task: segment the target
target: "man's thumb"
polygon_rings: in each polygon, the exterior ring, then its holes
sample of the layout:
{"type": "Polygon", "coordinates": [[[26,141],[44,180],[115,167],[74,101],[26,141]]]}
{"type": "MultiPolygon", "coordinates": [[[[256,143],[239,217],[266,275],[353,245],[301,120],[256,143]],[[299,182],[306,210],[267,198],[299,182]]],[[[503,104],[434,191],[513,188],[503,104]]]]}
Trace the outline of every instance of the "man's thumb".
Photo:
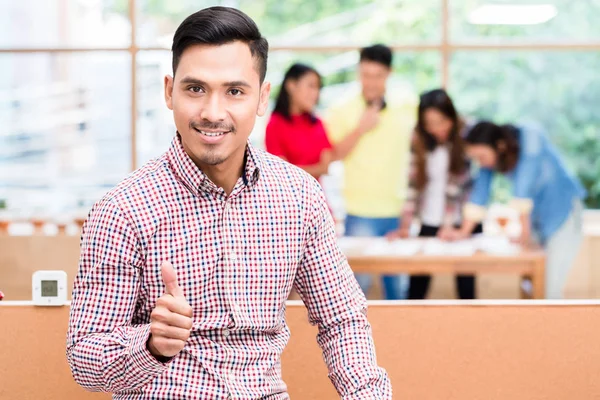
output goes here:
{"type": "Polygon", "coordinates": [[[171,263],[167,261],[164,261],[161,266],[162,278],[166,288],[166,293],[167,293],[175,297],[184,297],[182,289],[179,287],[176,273],[171,263]]]}

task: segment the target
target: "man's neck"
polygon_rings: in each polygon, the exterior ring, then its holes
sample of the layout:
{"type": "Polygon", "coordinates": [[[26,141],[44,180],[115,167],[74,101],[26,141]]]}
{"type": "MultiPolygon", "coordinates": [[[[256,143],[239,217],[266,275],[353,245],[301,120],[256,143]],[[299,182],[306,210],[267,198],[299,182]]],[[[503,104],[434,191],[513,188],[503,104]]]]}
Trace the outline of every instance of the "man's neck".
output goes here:
{"type": "Polygon", "coordinates": [[[385,95],[377,96],[369,98],[365,97],[363,93],[363,100],[364,100],[366,104],[372,104],[373,102],[377,102],[384,101],[385,97],[385,95]]]}
{"type": "Polygon", "coordinates": [[[364,91],[361,91],[361,95],[364,101],[367,102],[371,102],[376,100],[380,100],[384,98],[386,94],[385,91],[383,93],[375,95],[376,96],[366,96],[364,91]]]}
{"type": "Polygon", "coordinates": [[[244,172],[246,161],[246,147],[244,146],[243,151],[234,153],[226,160],[222,163],[217,165],[209,165],[193,160],[196,165],[217,187],[221,187],[228,196],[232,192],[238,180],[244,172]]]}
{"type": "Polygon", "coordinates": [[[207,167],[200,168],[213,183],[222,188],[229,197],[238,180],[244,172],[246,161],[245,152],[240,156],[235,154],[223,163],[218,165],[211,165],[207,167]]]}

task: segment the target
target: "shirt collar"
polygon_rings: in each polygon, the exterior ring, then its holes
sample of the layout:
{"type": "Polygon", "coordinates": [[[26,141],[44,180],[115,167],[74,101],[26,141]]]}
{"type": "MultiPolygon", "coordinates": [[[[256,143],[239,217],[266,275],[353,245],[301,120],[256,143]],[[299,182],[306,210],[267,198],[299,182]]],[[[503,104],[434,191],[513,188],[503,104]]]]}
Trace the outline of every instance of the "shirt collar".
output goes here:
{"type": "Polygon", "coordinates": [[[263,166],[263,162],[261,154],[258,150],[254,148],[249,141],[246,148],[245,161],[244,172],[242,176],[245,186],[251,187],[255,185],[259,178],[261,170],[263,166]]]}
{"type": "MultiPolygon", "coordinates": [[[[195,164],[186,152],[182,144],[179,133],[173,139],[170,148],[167,153],[167,159],[178,179],[194,191],[201,190],[209,183],[213,183],[208,178],[195,164]]],[[[242,175],[242,179],[245,186],[250,187],[256,184],[259,177],[263,162],[260,152],[256,149],[248,142],[246,148],[244,171],[242,175]]]]}

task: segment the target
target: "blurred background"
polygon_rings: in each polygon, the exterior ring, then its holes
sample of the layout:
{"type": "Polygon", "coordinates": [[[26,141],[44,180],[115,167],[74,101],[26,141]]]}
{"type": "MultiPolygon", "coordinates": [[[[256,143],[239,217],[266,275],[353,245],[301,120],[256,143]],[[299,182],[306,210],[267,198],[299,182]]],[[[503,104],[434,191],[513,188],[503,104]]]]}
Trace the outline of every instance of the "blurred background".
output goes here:
{"type": "MultiPolygon", "coordinates": [[[[502,122],[531,118],[543,124],[570,165],[590,192],[585,205],[591,210],[600,208],[600,113],[597,108],[600,103],[600,24],[600,0],[526,0],[526,8],[514,9],[516,2],[465,0],[332,0],[327,2],[298,0],[207,1],[189,0],[0,0],[0,210],[14,218],[47,217],[89,207],[128,173],[165,150],[174,132],[172,117],[162,98],[162,79],[170,70],[170,46],[175,29],[188,14],[210,5],[237,6],[253,18],[271,43],[268,78],[276,87],[288,66],[297,60],[313,65],[325,78],[320,107],[325,109],[338,94],[357,84],[355,74],[359,48],[379,41],[394,48],[394,82],[415,93],[441,86],[447,87],[463,115],[502,122]]],[[[324,184],[338,215],[343,214],[336,184],[340,169],[334,165],[324,184]]],[[[256,146],[263,146],[266,117],[259,120],[251,137],[256,146]]]]}

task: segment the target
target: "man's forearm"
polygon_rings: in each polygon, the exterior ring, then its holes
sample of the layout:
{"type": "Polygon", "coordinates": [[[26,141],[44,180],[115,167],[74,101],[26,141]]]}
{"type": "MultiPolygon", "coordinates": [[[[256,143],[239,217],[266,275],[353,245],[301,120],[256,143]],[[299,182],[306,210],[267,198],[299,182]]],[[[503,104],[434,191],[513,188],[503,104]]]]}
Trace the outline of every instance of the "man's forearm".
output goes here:
{"type": "Polygon", "coordinates": [[[341,318],[338,323],[320,329],[317,340],[323,351],[324,358],[329,368],[329,376],[336,389],[342,398],[347,400],[368,398],[385,399],[392,399],[392,393],[391,384],[386,371],[378,366],[377,363],[371,329],[363,312],[356,311],[341,318]]]}
{"type": "Polygon", "coordinates": [[[149,324],[131,327],[120,327],[109,333],[100,333],[87,335],[74,342],[72,336],[68,337],[70,344],[67,350],[68,361],[74,378],[77,383],[88,390],[116,393],[125,390],[137,389],[149,383],[167,369],[166,364],[161,363],[151,354],[146,345],[149,335],[149,324]]]}
{"type": "Polygon", "coordinates": [[[341,160],[347,157],[350,153],[355,147],[362,136],[363,132],[357,127],[340,142],[335,146],[334,154],[335,160],[341,160]]]}

